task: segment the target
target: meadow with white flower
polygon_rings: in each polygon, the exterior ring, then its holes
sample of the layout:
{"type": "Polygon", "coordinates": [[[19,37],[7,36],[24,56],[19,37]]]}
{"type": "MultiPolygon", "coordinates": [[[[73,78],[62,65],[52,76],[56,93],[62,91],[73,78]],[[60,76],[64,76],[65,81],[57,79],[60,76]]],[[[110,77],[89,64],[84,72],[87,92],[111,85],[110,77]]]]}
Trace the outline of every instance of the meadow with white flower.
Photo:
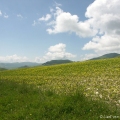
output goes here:
{"type": "Polygon", "coordinates": [[[111,58],[113,59],[94,60],[90,61],[76,62],[65,64],[49,66],[42,66],[30,68],[25,68],[13,70],[0,71],[0,111],[2,116],[0,116],[0,120],[40,120],[38,119],[45,120],[68,120],[66,119],[73,120],[98,120],[100,117],[100,115],[106,115],[120,116],[120,58],[111,58]]]}

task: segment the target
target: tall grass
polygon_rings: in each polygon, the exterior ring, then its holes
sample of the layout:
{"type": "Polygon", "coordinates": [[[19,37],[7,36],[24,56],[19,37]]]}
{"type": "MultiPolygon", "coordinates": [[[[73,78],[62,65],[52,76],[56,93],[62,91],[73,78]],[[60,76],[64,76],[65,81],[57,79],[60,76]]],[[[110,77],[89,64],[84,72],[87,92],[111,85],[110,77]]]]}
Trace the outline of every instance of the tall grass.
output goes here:
{"type": "Polygon", "coordinates": [[[1,113],[0,118],[2,120],[48,120],[86,120],[90,119],[97,120],[99,119],[100,115],[120,115],[118,114],[116,109],[112,110],[102,101],[97,101],[93,100],[90,98],[85,97],[81,91],[77,91],[73,94],[64,95],[64,94],[59,95],[54,92],[49,90],[44,92],[37,88],[33,85],[28,85],[24,83],[23,84],[19,84],[15,82],[7,81],[2,81],[1,79],[0,84],[1,97],[0,102],[0,109],[1,113]]]}

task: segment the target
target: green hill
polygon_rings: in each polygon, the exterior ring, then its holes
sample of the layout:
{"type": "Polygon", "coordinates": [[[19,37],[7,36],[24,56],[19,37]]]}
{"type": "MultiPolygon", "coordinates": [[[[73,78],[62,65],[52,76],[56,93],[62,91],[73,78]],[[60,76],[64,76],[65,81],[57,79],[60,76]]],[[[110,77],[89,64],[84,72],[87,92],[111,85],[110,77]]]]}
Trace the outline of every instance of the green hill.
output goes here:
{"type": "Polygon", "coordinates": [[[71,63],[73,61],[67,60],[53,60],[49,61],[46,61],[48,62],[41,64],[44,65],[53,65],[60,64],[71,63]]]}
{"type": "Polygon", "coordinates": [[[106,117],[110,115],[111,119],[115,119],[112,117],[120,118],[120,58],[113,58],[111,59],[105,59],[92,61],[92,60],[81,62],[74,62],[66,64],[62,64],[50,66],[44,66],[28,68],[24,68],[13,70],[1,71],[0,74],[0,120],[88,120],[92,120],[107,119],[106,117]]]}
{"type": "Polygon", "coordinates": [[[110,54],[106,54],[99,57],[90,59],[91,60],[106,59],[111,58],[120,57],[120,54],[116,53],[108,53],[110,54]]]}

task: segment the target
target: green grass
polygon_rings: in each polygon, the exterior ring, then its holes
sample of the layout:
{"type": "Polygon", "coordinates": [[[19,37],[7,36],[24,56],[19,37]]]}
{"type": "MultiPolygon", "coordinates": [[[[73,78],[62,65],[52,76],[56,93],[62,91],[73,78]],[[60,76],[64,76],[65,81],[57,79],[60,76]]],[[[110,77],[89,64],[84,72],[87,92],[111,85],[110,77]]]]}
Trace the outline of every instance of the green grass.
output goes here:
{"type": "MultiPolygon", "coordinates": [[[[14,70],[1,71],[0,74],[0,120],[99,120],[101,115],[106,116],[110,115],[115,116],[120,120],[120,61],[119,57],[114,59],[102,60],[90,61],[71,63],[63,65],[59,65],[39,67],[29,68],[14,70]]],[[[103,117],[103,120],[108,118],[103,117]]]]}
{"type": "Polygon", "coordinates": [[[76,91],[76,93],[74,93],[74,95],[69,94],[66,96],[62,94],[63,95],[59,95],[55,93],[52,91],[46,91],[44,92],[34,86],[30,85],[26,85],[25,83],[21,84],[21,85],[17,83],[8,81],[2,81],[1,79],[0,84],[0,90],[2,94],[1,95],[2,99],[0,99],[0,106],[1,116],[1,120],[7,120],[5,119],[14,120],[40,120],[57,120],[55,119],[61,120],[63,119],[68,120],[66,119],[73,120],[78,120],[76,119],[86,120],[89,118],[95,120],[99,119],[99,117],[100,115],[109,114],[107,113],[111,114],[118,115],[116,109],[112,110],[103,102],[101,101],[96,101],[92,100],[89,98],[85,97],[81,91],[76,91]]]}

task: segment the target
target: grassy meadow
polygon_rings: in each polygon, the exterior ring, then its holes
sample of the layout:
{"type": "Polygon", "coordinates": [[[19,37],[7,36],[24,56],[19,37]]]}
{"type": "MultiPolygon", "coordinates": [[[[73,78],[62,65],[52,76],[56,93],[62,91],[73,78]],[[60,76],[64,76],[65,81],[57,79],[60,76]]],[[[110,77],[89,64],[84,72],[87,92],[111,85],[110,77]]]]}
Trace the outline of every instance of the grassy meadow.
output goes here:
{"type": "Polygon", "coordinates": [[[112,58],[114,59],[92,60],[93,61],[76,62],[65,64],[49,66],[43,66],[28,68],[24,68],[13,70],[0,71],[0,120],[97,120],[116,119],[120,119],[120,58],[112,58]]]}

